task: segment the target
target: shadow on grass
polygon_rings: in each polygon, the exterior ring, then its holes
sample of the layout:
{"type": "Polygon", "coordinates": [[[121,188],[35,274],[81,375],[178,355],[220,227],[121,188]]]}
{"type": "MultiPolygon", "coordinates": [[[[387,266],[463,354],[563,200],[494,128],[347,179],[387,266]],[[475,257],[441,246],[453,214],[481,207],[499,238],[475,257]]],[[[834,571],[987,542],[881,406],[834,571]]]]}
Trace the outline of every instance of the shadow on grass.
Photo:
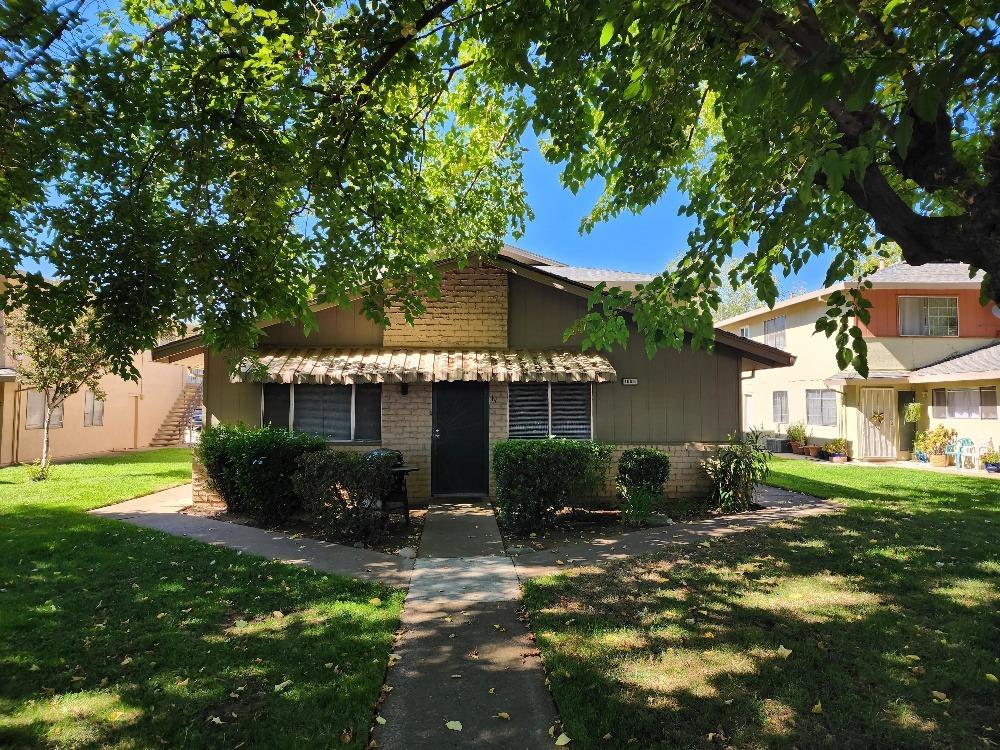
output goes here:
{"type": "Polygon", "coordinates": [[[577,748],[640,748],[714,747],[959,748],[1000,742],[1000,690],[984,675],[997,672],[1000,590],[997,496],[983,482],[959,483],[948,493],[933,485],[872,493],[814,477],[789,487],[823,497],[861,499],[836,515],[807,518],[717,542],[696,551],[614,565],[601,572],[531,581],[525,596],[546,661],[559,709],[577,748]],[[781,646],[792,651],[786,659],[778,652],[781,646]]]}
{"type": "Polygon", "coordinates": [[[403,594],[379,585],[319,574],[69,511],[29,506],[14,516],[0,516],[0,586],[4,612],[0,620],[0,747],[44,748],[277,747],[364,746],[398,619],[403,594]]]}

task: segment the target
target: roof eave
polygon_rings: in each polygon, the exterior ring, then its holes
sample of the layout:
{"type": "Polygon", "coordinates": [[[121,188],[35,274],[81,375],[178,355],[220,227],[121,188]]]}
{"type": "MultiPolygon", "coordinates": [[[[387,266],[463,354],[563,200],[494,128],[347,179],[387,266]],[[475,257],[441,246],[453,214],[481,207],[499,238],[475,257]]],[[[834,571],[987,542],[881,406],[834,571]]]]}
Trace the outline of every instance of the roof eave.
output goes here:
{"type": "Polygon", "coordinates": [[[930,383],[941,382],[941,383],[974,381],[985,380],[1000,380],[1000,370],[987,370],[983,371],[975,371],[955,373],[938,373],[920,374],[916,373],[910,376],[909,383],[930,383]]]}

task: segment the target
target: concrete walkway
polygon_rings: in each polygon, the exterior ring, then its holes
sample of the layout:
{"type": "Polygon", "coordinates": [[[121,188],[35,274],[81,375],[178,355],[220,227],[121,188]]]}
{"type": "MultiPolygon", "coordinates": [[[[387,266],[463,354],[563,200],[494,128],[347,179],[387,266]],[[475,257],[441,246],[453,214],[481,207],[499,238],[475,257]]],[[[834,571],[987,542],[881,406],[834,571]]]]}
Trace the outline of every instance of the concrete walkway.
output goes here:
{"type": "Polygon", "coordinates": [[[396,653],[397,661],[388,671],[386,683],[391,689],[379,713],[386,723],[375,725],[374,738],[382,750],[448,750],[462,748],[517,750],[554,747],[554,739],[547,732],[557,721],[556,709],[546,686],[539,652],[525,623],[519,619],[520,591],[514,566],[505,552],[492,508],[479,502],[430,506],[402,618],[402,630],[396,653]],[[448,729],[447,722],[460,722],[461,729],[448,729]]]}
{"type": "Polygon", "coordinates": [[[586,542],[569,544],[553,549],[519,555],[514,560],[519,577],[523,580],[535,577],[556,574],[575,567],[586,567],[621,559],[663,552],[677,545],[696,544],[707,539],[719,538],[779,522],[831,512],[837,509],[837,504],[811,496],[772,487],[762,486],[758,488],[757,502],[765,508],[756,512],[719,516],[666,526],[610,535],[586,542]]]}
{"type": "Polygon", "coordinates": [[[364,579],[377,580],[393,586],[405,587],[409,581],[413,561],[387,554],[304,538],[295,538],[288,534],[197,516],[185,515],[179,511],[192,504],[191,485],[184,485],[91,511],[95,515],[127,522],[139,526],[241,551],[245,553],[335,574],[364,579]]]}

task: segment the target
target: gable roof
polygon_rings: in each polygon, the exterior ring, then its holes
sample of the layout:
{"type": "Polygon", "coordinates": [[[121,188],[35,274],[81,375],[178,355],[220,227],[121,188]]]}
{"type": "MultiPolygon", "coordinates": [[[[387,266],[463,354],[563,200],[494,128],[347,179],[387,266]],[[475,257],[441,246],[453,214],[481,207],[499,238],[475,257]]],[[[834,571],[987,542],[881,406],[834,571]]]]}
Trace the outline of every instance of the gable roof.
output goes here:
{"type": "MultiPolygon", "coordinates": [[[[969,275],[970,266],[962,263],[930,263],[919,266],[912,266],[904,262],[900,262],[879,269],[867,277],[875,289],[979,289],[985,274],[980,270],[971,279],[969,275]]],[[[856,287],[857,281],[846,281],[776,302],[772,308],[764,305],[744,313],[715,322],[717,326],[726,326],[739,323],[762,314],[783,309],[805,302],[821,299],[834,292],[856,287]]]]}
{"type": "MultiPolygon", "coordinates": [[[[650,275],[619,271],[569,266],[556,261],[506,244],[496,258],[491,261],[496,265],[518,275],[584,298],[602,281],[614,286],[633,288],[636,283],[642,283],[654,278],[650,275]]],[[[715,335],[717,343],[736,351],[742,356],[763,367],[777,367],[790,366],[795,360],[794,356],[782,350],[715,328],[715,335]]],[[[200,333],[195,333],[189,336],[160,345],[153,350],[153,360],[177,361],[198,352],[203,348],[200,333]]],[[[441,267],[449,267],[449,261],[442,261],[441,267]]]]}

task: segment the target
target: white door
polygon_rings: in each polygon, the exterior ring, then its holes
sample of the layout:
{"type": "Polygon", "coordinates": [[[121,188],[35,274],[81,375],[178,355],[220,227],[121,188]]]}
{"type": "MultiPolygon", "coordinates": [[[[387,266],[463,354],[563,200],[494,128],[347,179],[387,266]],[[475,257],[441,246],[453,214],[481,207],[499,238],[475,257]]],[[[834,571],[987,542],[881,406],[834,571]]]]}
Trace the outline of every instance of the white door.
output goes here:
{"type": "Polygon", "coordinates": [[[897,458],[897,441],[896,418],[894,403],[894,390],[890,388],[861,388],[859,418],[860,454],[862,458],[893,459],[897,458]]]}

